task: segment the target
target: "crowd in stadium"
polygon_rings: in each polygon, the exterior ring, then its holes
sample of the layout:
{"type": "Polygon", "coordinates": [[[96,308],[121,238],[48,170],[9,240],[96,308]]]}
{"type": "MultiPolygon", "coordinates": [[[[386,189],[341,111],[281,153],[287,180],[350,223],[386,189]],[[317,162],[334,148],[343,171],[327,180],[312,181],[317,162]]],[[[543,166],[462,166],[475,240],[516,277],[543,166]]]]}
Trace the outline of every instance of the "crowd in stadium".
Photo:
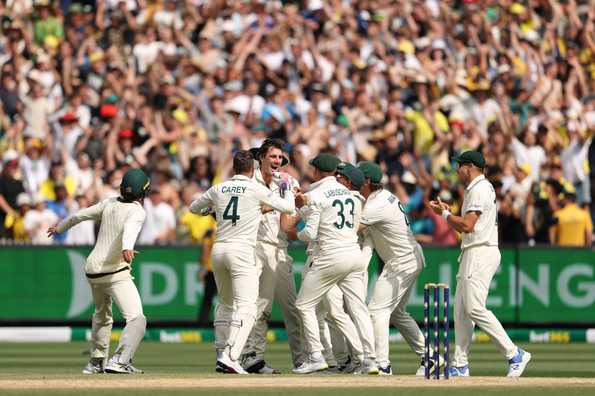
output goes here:
{"type": "MultiPolygon", "coordinates": [[[[1,3],[0,65],[0,236],[4,243],[51,243],[44,230],[77,209],[117,194],[122,173],[130,166],[141,166],[152,178],[152,190],[145,204],[148,219],[139,239],[141,244],[198,243],[214,219],[188,213],[189,202],[211,185],[228,177],[233,149],[256,147],[267,137],[284,138],[291,163],[286,169],[308,189],[311,172],[307,161],[321,151],[335,152],[343,161],[375,160],[384,167],[386,184],[406,205],[414,232],[421,242],[450,245],[458,239],[442,218],[428,209],[427,201],[438,196],[456,208],[464,191],[457,186],[453,156],[467,149],[482,149],[487,161],[486,174],[498,190],[501,243],[548,243],[583,246],[591,244],[595,171],[595,145],[590,145],[595,127],[595,6],[591,0],[307,0],[299,1],[225,0],[6,0],[1,3]]],[[[61,237],[59,243],[88,244],[95,241],[94,225],[82,223],[61,237]]]]}

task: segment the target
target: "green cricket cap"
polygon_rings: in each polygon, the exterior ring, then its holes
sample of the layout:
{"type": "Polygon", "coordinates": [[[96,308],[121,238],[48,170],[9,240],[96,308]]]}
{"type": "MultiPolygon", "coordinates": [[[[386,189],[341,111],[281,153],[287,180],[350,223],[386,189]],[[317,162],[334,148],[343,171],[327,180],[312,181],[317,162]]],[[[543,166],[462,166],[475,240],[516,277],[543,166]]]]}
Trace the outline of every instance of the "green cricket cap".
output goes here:
{"type": "Polygon", "coordinates": [[[337,173],[346,177],[352,184],[354,189],[359,191],[363,185],[365,181],[365,177],[362,171],[352,164],[350,163],[340,163],[337,167],[337,173]]]}
{"type": "Polygon", "coordinates": [[[358,169],[362,172],[366,179],[369,179],[371,182],[376,184],[381,182],[382,178],[382,171],[379,165],[372,161],[363,161],[357,164],[358,169]]]}
{"type": "Polygon", "coordinates": [[[454,159],[459,164],[471,164],[479,168],[483,169],[485,166],[485,159],[481,152],[472,150],[462,153],[454,159]]]}
{"type": "Polygon", "coordinates": [[[141,169],[137,168],[132,168],[127,171],[124,175],[121,182],[120,191],[123,198],[127,200],[132,200],[140,198],[145,196],[148,191],[150,187],[150,180],[146,174],[141,169]]]}
{"type": "Polygon", "coordinates": [[[329,153],[321,153],[314,158],[309,161],[309,164],[322,171],[327,172],[334,172],[341,161],[334,155],[329,153]]]}

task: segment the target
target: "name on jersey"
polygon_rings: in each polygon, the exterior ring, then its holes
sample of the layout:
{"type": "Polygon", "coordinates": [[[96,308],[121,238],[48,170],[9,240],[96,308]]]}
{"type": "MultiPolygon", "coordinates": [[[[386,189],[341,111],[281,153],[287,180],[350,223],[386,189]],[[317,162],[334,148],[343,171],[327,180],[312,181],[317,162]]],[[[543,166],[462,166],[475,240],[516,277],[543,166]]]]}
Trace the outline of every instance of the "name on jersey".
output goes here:
{"type": "Polygon", "coordinates": [[[349,190],[341,189],[337,189],[333,190],[329,190],[324,192],[325,197],[328,198],[345,195],[352,195],[350,191],[349,190]]]}
{"type": "Polygon", "coordinates": [[[244,194],[247,187],[237,186],[223,186],[221,192],[225,194],[244,194]]]}

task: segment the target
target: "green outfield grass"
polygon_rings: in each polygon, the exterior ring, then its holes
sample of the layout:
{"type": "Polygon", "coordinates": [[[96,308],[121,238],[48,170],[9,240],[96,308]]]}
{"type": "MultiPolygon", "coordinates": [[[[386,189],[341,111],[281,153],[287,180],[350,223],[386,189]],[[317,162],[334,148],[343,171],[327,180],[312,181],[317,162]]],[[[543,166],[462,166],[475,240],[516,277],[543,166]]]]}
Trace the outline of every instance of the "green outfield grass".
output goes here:
{"type": "MultiPolygon", "coordinates": [[[[51,395],[63,394],[88,396],[125,394],[129,396],[150,394],[251,395],[263,394],[304,395],[319,395],[323,394],[343,396],[352,395],[364,396],[372,391],[376,394],[423,395],[438,394],[443,395],[509,394],[521,391],[521,396],[562,394],[567,395],[595,395],[595,387],[573,386],[558,387],[550,385],[527,387],[517,390],[513,388],[484,387],[480,389],[470,383],[468,387],[429,389],[417,387],[364,388],[371,378],[362,378],[362,386],[336,389],[300,388],[273,389],[269,388],[231,389],[168,389],[143,390],[141,385],[138,389],[110,390],[110,385],[129,380],[130,376],[103,375],[90,377],[81,375],[80,371],[88,359],[84,352],[88,345],[82,341],[63,344],[0,344],[0,395],[22,395],[26,394],[51,395]],[[11,380],[22,380],[25,388],[28,380],[61,380],[65,388],[29,389],[2,389],[2,382],[11,380]],[[90,390],[68,389],[68,381],[82,380],[100,381],[107,389],[94,389],[90,390]]],[[[141,379],[179,379],[214,378],[221,382],[232,376],[214,375],[214,353],[211,344],[167,344],[146,342],[142,344],[134,363],[146,372],[141,379]]],[[[526,372],[526,377],[557,377],[561,378],[576,377],[595,378],[595,345],[581,344],[558,345],[554,344],[529,344],[523,346],[533,354],[533,360],[526,372]]],[[[507,365],[492,344],[476,344],[472,346],[471,371],[474,376],[505,376],[507,365]]],[[[395,344],[390,347],[394,374],[412,376],[420,362],[405,344],[395,344]]],[[[286,343],[269,344],[267,355],[268,363],[286,373],[290,372],[289,351],[286,343]]],[[[280,380],[294,375],[276,376],[280,380]]]]}

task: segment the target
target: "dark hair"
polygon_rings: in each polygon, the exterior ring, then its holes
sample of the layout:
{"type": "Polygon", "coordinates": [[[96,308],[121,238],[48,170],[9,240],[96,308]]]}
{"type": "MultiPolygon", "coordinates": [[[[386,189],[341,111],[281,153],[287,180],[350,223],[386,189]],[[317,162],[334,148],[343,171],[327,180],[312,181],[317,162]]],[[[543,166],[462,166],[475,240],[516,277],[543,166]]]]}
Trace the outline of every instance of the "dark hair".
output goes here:
{"type": "Polygon", "coordinates": [[[370,189],[372,192],[377,191],[383,189],[383,185],[380,183],[374,183],[370,182],[370,189]]]}
{"type": "Polygon", "coordinates": [[[245,173],[252,170],[254,166],[254,157],[249,151],[245,150],[238,150],[234,156],[233,161],[233,171],[237,174],[245,173]]]}
{"type": "Polygon", "coordinates": [[[258,151],[257,158],[255,159],[259,160],[268,153],[269,149],[272,147],[276,148],[282,151],[284,151],[285,142],[281,139],[275,138],[267,138],[262,144],[258,151]]]}

